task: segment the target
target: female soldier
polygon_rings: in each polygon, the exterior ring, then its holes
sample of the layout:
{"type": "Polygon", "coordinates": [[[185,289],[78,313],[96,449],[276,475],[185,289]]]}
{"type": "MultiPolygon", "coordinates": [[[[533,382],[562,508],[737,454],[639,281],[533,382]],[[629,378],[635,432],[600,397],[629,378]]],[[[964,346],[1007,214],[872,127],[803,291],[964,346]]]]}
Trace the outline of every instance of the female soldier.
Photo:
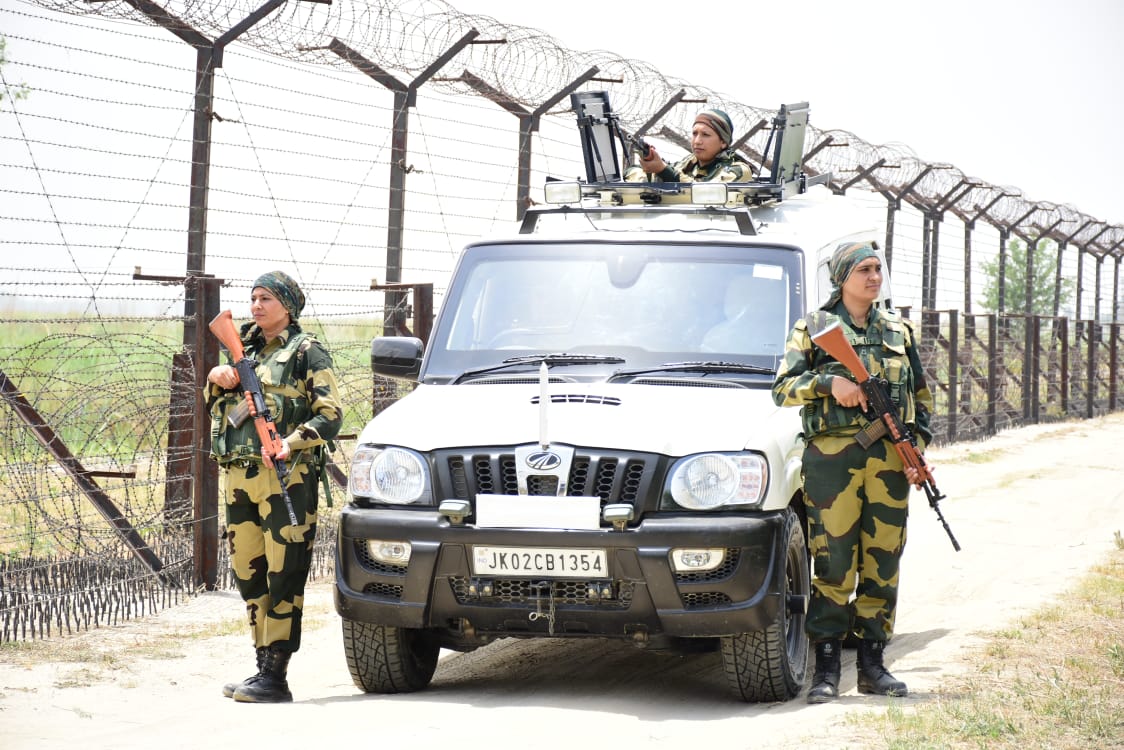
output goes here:
{"type": "Polygon", "coordinates": [[[860,639],[857,659],[859,692],[903,696],[908,688],[883,667],[883,648],[892,635],[899,578],[899,562],[905,543],[910,485],[921,481],[915,469],[905,468],[888,438],[881,437],[864,449],[855,437],[868,423],[862,412],[868,407],[865,396],[849,371],[812,343],[809,327],[818,330],[837,322],[873,377],[885,378],[902,422],[911,428],[921,449],[930,441],[929,417],[932,401],[921,368],[912,327],[894,312],[875,306],[882,284],[882,266],[873,244],[853,243],[839,247],[829,262],[833,291],[822,309],[797,322],[788,337],[785,357],[772,387],[776,404],[800,406],[806,444],[803,456],[804,489],[813,569],[813,589],[805,629],[816,650],[816,667],[807,702],[820,704],[838,697],[841,641],[851,632],[860,639]]]}
{"type": "MultiPolygon", "coordinates": [[[[641,155],[640,166],[642,172],[653,175],[659,180],[665,182],[687,182],[716,180],[726,182],[744,182],[754,179],[751,165],[729,149],[732,139],[732,123],[727,113],[717,109],[708,109],[699,112],[693,123],[691,139],[692,153],[672,166],[667,165],[659,155],[654,146],[649,146],[647,153],[641,155]]],[[[638,181],[644,176],[633,168],[626,176],[625,180],[638,181]]]]}
{"type": "Polygon", "coordinates": [[[242,682],[224,685],[224,695],[243,702],[291,702],[286,675],[291,654],[300,648],[303,598],[317,525],[317,482],[326,442],[337,436],[341,423],[341,406],[330,355],[314,338],[303,332],[297,320],[306,300],[296,282],[280,270],[262,275],[252,285],[250,310],[253,320],[243,325],[240,334],[245,356],[257,361],[256,371],[283,447],[274,456],[263,450],[251,417],[234,426],[227,418],[244,399],[236,369],[229,365],[218,365],[209,372],[208,406],[212,415],[212,454],[224,469],[226,533],[232,570],[246,607],[259,671],[242,682]],[[272,459],[286,460],[290,470],[286,489],[298,524],[292,525],[272,459]]]}

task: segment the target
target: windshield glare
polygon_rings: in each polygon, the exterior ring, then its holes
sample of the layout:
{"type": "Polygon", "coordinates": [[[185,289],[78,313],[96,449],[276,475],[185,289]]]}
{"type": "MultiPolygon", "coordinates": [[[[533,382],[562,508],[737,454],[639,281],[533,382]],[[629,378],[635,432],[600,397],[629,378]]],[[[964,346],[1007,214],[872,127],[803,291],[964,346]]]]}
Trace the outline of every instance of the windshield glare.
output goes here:
{"type": "Polygon", "coordinates": [[[446,298],[447,305],[455,300],[456,308],[444,311],[434,333],[427,370],[450,374],[523,354],[551,352],[610,354],[626,358],[628,368],[685,360],[721,360],[774,366],[782,355],[795,301],[793,278],[800,272],[796,252],[769,248],[737,248],[736,260],[728,248],[721,257],[708,259],[700,246],[655,250],[638,246],[576,250],[571,246],[552,255],[541,247],[497,253],[461,269],[458,283],[446,298]]]}

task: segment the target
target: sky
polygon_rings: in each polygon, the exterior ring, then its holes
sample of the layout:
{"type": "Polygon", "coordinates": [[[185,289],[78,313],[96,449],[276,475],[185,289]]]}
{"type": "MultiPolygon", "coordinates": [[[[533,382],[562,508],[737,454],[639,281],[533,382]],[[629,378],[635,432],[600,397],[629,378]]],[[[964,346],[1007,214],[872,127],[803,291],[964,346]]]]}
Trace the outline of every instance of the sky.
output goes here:
{"type": "Polygon", "coordinates": [[[1123,225],[1124,139],[1119,134],[1124,116],[1124,96],[1119,87],[1124,75],[1124,0],[942,0],[938,2],[891,0],[738,2],[679,5],[680,11],[669,14],[664,3],[570,1],[562,14],[553,3],[522,0],[448,0],[461,13],[488,15],[504,23],[544,30],[569,49],[607,51],[649,63],[668,76],[707,87],[748,105],[772,109],[785,102],[809,101],[813,126],[825,130],[847,130],[871,145],[903,144],[924,161],[952,164],[968,176],[991,184],[1018,187],[1029,200],[1068,204],[1096,218],[1123,225]]]}

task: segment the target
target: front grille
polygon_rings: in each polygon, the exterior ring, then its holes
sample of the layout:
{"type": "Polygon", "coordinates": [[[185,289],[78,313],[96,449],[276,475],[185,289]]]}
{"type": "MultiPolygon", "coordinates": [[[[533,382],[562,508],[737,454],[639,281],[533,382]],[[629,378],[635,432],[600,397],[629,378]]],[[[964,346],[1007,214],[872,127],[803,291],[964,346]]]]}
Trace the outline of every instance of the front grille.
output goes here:
{"type": "MultiPolygon", "coordinates": [[[[627,454],[608,452],[577,451],[574,456],[567,478],[566,494],[570,496],[597,496],[604,503],[629,503],[641,508],[655,509],[659,488],[662,484],[663,460],[656,454],[627,454]]],[[[490,449],[478,449],[472,452],[440,451],[434,455],[436,489],[440,497],[470,500],[478,494],[520,495],[515,454],[512,447],[490,449]]],[[[531,475],[528,479],[527,494],[554,496],[559,491],[555,477],[531,475]]]]}
{"type": "Polygon", "coordinates": [[[607,598],[589,596],[589,589],[604,589],[605,581],[566,580],[544,581],[540,579],[488,579],[492,586],[492,593],[488,596],[473,595],[469,591],[469,578],[461,576],[449,577],[449,582],[459,604],[487,605],[491,604],[508,607],[518,607],[532,611],[549,604],[552,597],[555,607],[574,607],[608,609],[627,609],[632,602],[634,583],[626,581],[614,581],[611,585],[611,596],[607,598]]]}

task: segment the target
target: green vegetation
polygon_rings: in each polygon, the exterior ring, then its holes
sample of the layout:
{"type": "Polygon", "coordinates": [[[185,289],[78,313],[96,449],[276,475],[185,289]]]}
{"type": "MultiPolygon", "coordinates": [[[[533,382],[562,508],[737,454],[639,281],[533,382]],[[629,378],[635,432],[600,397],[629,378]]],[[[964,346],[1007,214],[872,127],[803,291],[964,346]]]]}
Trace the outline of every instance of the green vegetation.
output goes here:
{"type": "MultiPolygon", "coordinates": [[[[2,102],[7,98],[14,100],[18,100],[26,98],[29,94],[29,90],[25,83],[13,84],[8,84],[6,77],[3,80],[4,85],[0,88],[0,102],[2,102]]],[[[0,35],[0,76],[2,76],[2,70],[8,61],[6,55],[6,38],[0,35]]]]}
{"type": "MultiPolygon", "coordinates": [[[[1062,278],[1056,301],[1055,296],[1056,275],[1059,256],[1057,245],[1051,241],[1039,240],[1033,255],[1033,275],[1031,307],[1030,313],[1036,315],[1051,316],[1068,305],[1073,294],[1075,282],[1072,278],[1062,278]]],[[[1026,313],[1026,273],[1027,245],[1014,238],[1008,244],[1005,268],[1004,303],[1002,312],[1013,313],[1026,313]]],[[[990,312],[1000,311],[999,301],[1000,261],[999,256],[983,260],[980,266],[987,278],[980,303],[983,308],[990,312]]]]}
{"type": "Polygon", "coordinates": [[[1004,629],[989,634],[987,645],[972,660],[978,669],[945,685],[934,700],[909,709],[895,703],[882,714],[852,716],[852,722],[884,739],[871,741],[868,746],[899,750],[951,749],[1100,748],[1124,746],[1124,542],[1117,530],[1115,551],[1058,601],[1004,629]]]}

